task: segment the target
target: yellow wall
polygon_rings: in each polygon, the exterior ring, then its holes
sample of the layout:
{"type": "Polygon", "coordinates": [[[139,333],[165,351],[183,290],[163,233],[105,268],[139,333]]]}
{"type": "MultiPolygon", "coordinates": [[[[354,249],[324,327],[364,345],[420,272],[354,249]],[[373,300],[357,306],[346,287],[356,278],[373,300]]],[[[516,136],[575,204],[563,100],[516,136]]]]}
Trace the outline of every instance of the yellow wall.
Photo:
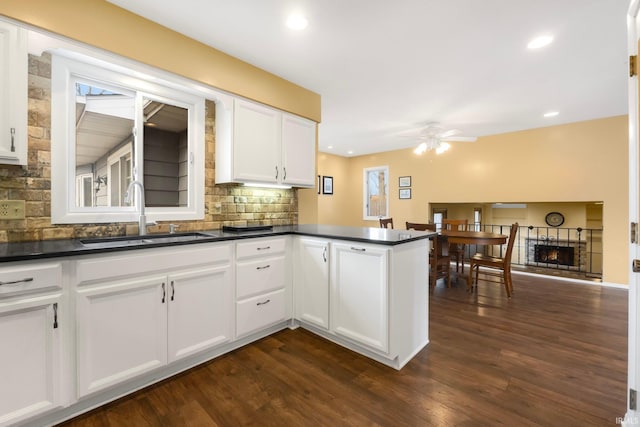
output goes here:
{"type": "Polygon", "coordinates": [[[579,202],[604,201],[602,224],[605,230],[603,280],[607,282],[626,284],[628,280],[627,268],[628,206],[628,136],[627,115],[484,137],[473,143],[454,143],[449,151],[439,156],[430,151],[418,157],[409,149],[348,158],[345,172],[344,159],[324,154],[318,160],[318,174],[332,174],[337,169],[344,174],[333,182],[336,188],[344,187],[349,193],[341,195],[340,215],[333,213],[334,206],[318,198],[318,223],[378,227],[377,221],[363,221],[362,216],[362,168],[388,165],[390,172],[390,214],[398,228],[406,221],[423,222],[429,218],[429,205],[435,203],[548,202],[579,202]],[[412,177],[412,200],[398,199],[398,177],[408,175],[412,177]]]}
{"type": "Polygon", "coordinates": [[[103,49],[207,84],[319,122],[321,118],[319,95],[240,60],[129,12],[103,0],[2,0],[0,4],[0,14],[5,16],[103,49]]]}

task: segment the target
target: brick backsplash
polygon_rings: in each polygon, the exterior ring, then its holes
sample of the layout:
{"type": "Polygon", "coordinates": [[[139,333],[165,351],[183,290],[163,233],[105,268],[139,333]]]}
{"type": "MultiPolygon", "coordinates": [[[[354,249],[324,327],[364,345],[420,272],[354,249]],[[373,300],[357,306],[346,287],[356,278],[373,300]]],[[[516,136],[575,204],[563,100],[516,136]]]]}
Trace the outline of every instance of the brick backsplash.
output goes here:
{"type": "MultiPolygon", "coordinates": [[[[51,59],[48,53],[40,57],[29,55],[28,106],[28,163],[27,167],[0,165],[0,200],[26,200],[26,219],[0,221],[0,242],[8,242],[75,238],[93,236],[118,236],[128,234],[137,234],[137,223],[82,224],[51,225],[51,147],[50,140],[51,118],[51,59]]],[[[150,232],[168,232],[169,223],[180,224],[179,232],[219,229],[224,225],[277,225],[298,224],[297,190],[251,188],[233,184],[215,184],[215,104],[207,100],[205,131],[206,144],[205,175],[205,215],[202,221],[165,221],[149,227],[150,232]]]]}

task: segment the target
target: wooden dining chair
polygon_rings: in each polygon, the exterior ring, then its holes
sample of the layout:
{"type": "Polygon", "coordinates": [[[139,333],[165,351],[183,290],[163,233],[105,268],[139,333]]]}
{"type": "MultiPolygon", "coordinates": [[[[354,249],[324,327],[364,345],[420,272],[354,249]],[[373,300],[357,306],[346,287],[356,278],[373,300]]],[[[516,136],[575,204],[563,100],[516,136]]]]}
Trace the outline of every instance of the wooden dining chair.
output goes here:
{"type": "Polygon", "coordinates": [[[380,228],[389,228],[393,229],[394,228],[393,223],[393,219],[391,218],[381,218],[379,219],[380,223],[380,228]]]}
{"type": "Polygon", "coordinates": [[[451,278],[450,265],[451,259],[448,252],[449,248],[448,237],[438,234],[432,238],[433,248],[430,252],[429,259],[430,268],[429,275],[430,292],[433,292],[433,290],[437,284],[437,280],[441,278],[445,278],[448,289],[451,287],[451,278]]]}
{"type": "Polygon", "coordinates": [[[406,222],[406,229],[409,230],[414,229],[412,230],[423,231],[437,231],[436,224],[428,223],[416,223],[406,222]]]}
{"type": "MultiPolygon", "coordinates": [[[[459,270],[459,265],[462,264],[461,272],[464,273],[464,258],[465,244],[450,243],[449,254],[452,258],[455,258],[456,266],[456,272],[460,271],[459,270]]],[[[466,231],[468,226],[468,219],[442,219],[441,223],[443,228],[449,230],[461,230],[466,231]]]]}
{"type": "Polygon", "coordinates": [[[511,259],[515,240],[519,226],[517,222],[511,225],[506,251],[504,257],[497,257],[489,256],[477,253],[470,258],[470,273],[468,277],[468,286],[469,290],[473,290],[473,276],[475,268],[475,281],[476,287],[479,279],[479,267],[486,267],[490,271],[483,271],[483,275],[499,277],[499,281],[483,278],[482,280],[499,283],[503,283],[509,299],[513,292],[513,286],[511,274],[511,259]]]}

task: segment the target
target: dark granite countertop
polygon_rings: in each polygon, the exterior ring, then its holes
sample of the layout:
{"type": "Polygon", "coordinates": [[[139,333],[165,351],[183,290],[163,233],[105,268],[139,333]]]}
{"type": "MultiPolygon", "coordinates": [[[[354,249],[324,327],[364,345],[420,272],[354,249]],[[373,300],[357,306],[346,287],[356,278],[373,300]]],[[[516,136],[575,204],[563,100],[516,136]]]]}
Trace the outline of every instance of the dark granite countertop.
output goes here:
{"type": "Polygon", "coordinates": [[[376,228],[336,226],[324,225],[310,225],[274,226],[272,230],[264,230],[244,232],[224,232],[220,230],[207,230],[198,232],[206,235],[194,240],[175,242],[156,242],[114,247],[87,247],[79,239],[32,241],[0,244],[0,262],[4,262],[41,259],[133,250],[172,246],[190,245],[203,243],[293,234],[374,244],[393,246],[417,240],[429,238],[435,232],[424,232],[412,230],[399,230],[376,228]]]}

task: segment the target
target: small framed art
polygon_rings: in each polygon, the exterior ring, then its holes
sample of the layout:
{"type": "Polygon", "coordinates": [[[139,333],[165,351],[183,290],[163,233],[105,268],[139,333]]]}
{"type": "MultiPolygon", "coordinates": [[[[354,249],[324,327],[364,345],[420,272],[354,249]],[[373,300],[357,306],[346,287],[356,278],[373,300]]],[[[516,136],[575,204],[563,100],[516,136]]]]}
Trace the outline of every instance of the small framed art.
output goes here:
{"type": "Polygon", "coordinates": [[[411,188],[402,188],[400,189],[399,190],[399,199],[411,199],[411,188]]]}
{"type": "Polygon", "coordinates": [[[322,179],[323,186],[322,191],[323,194],[333,194],[333,177],[329,176],[323,176],[322,179]]]}
{"type": "Polygon", "coordinates": [[[401,176],[403,177],[399,177],[399,187],[410,187],[411,185],[411,176],[401,176]]]}

